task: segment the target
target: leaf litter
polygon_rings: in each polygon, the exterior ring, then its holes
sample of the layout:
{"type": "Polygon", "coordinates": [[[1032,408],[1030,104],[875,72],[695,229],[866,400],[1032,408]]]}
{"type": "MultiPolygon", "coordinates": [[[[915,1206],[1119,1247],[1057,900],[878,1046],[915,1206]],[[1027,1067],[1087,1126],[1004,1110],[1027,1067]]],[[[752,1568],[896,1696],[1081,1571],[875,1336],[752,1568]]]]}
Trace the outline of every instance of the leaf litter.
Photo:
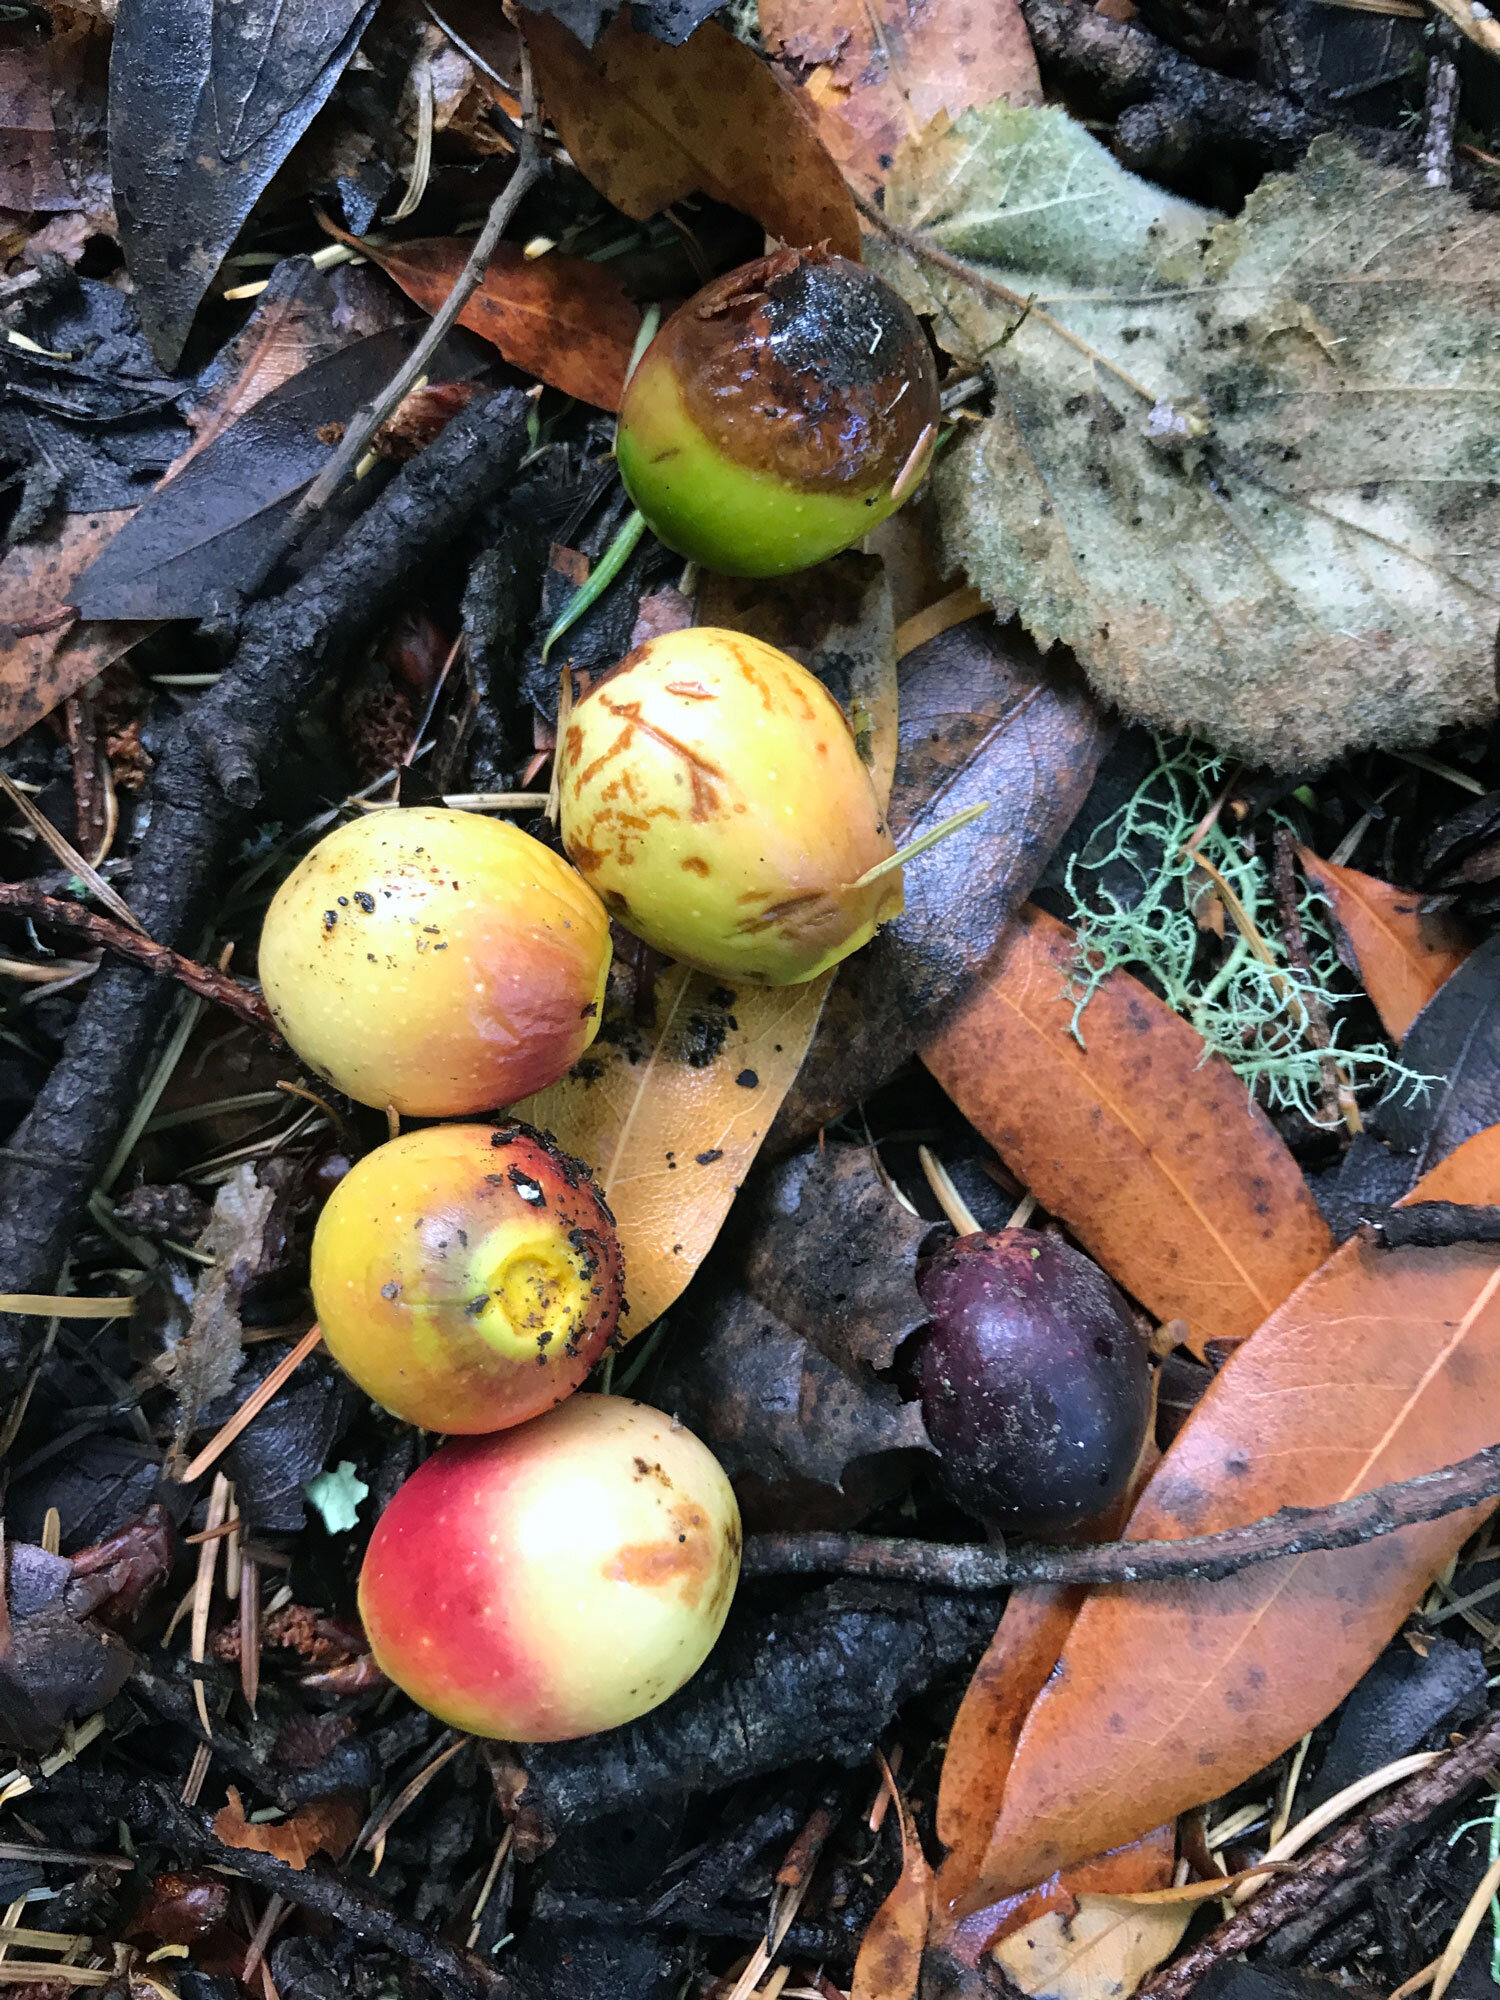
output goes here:
{"type": "MultiPolygon", "coordinates": [[[[1184,2000],[1205,1964],[1262,1994],[1286,1958],[1388,1992],[1480,1915],[1487,1839],[1455,1787],[1396,1826],[1379,1897],[1322,1849],[1242,1907],[1271,1954],[1193,1918],[1313,1804],[1485,1721],[1494,1650],[1487,1459],[1462,1469],[1466,1507],[1375,1539],[1206,1576],[1085,1588],[954,1586],[986,1531],[945,1498],[917,1390],[925,1259],[977,1219],[1065,1233],[1107,1267],[1160,1369],[1128,1535],[1141,1546],[1310,1504],[1495,1443],[1486,1245],[1495,1123],[1494,918],[1492,219],[1413,172],[1395,131],[1380,165],[1331,136],[1224,219],[1200,121],[1289,115],[1248,42],[1211,73],[1182,19],[1004,1],[763,9],[714,22],[694,0],[624,10],[564,0],[521,18],[546,104],[546,162],[448,344],[321,518],[297,503],[443,302],[513,164],[525,90],[517,28],[462,0],[424,10],[250,6],[182,50],[121,7],[107,169],[102,18],[4,24],[0,108],[6,344],[4,770],[65,844],[6,827],[8,873],[67,899],[69,841],[156,931],[249,982],[265,895],[322,828],[395,798],[506,811],[538,835],[557,711],[546,633],[628,524],[609,425],[641,319],[781,238],[861,251],[856,200],[886,187],[863,251],[907,288],[946,350],[944,445],[928,489],[858,554],[768,583],[696,574],[647,534],[562,647],[575,695],[648,635],[696,620],[751,632],[811,665],[841,702],[899,839],[982,802],[987,814],[906,871],[907,913],[833,976],[801,990],[737,989],[616,942],[602,1033],[574,1075],[525,1107],[602,1174],[626,1240],[633,1339],[589,1385],[654,1402],[704,1437],[733,1477],[752,1545],[729,1631],[702,1674],[639,1724],[570,1745],[486,1745],[446,1735],[375,1667],[353,1611],[363,1542],[430,1443],[356,1392],[309,1327],[307,1243],[321,1201],[387,1128],[212,1012],[150,1042],[122,1021],[134,975],[13,915],[0,954],[5,1181],[82,1161],[96,1193],[11,1341],[0,1735],[20,1760],[0,1803],[25,1797],[0,1863],[25,1909],[4,1969],[104,1983],[155,1937],[182,1953],[132,1970],[155,1991],[546,1993],[560,2000],[1017,1990],[1064,2000],[1184,2000]],[[327,664],[220,864],[161,863],[160,825],[200,825],[181,741],[234,763],[242,717],[211,738],[193,717],[292,577],[329,581],[358,522],[412,507],[443,421],[510,383],[532,390],[518,472],[409,571],[400,612],[355,638],[298,623],[292,654],[327,664]],[[91,1132],[86,1067],[136,1055],[125,1141],[91,1132]],[[1127,174],[1146,111],[1185,145],[1165,190],[1127,174]],[[1419,1169],[1436,1248],[1381,1248],[1419,1169]],[[1326,1879],[1328,1921],[1255,1916],[1326,1879]],[[1162,104],[1131,104],[1126,62],[1146,62],[1162,104]]],[[[1431,90],[1421,144],[1442,157],[1442,91],[1431,90]]],[[[0,1264],[36,1217],[8,1203],[0,1264]]],[[[1332,93],[1329,30],[1306,45],[1332,93]]]]}

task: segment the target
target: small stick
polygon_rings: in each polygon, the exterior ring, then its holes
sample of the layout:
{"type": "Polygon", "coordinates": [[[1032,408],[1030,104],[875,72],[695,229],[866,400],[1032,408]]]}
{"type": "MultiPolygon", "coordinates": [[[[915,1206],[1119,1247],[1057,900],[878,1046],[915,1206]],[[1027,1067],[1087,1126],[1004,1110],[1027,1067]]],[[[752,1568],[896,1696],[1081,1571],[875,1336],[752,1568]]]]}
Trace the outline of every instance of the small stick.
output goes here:
{"type": "Polygon", "coordinates": [[[171,977],[201,997],[224,1005],[249,1026],[280,1039],[269,1010],[262,998],[226,975],[157,943],[137,927],[131,929],[76,902],[47,895],[24,883],[0,883],[0,912],[8,911],[78,934],[160,976],[171,977]]]}
{"type": "Polygon", "coordinates": [[[1442,1248],[1474,1244],[1500,1243],[1500,1207],[1442,1202],[1425,1202],[1369,1210],[1360,1223],[1361,1238],[1382,1249],[1413,1248],[1442,1248]]]}
{"type": "Polygon", "coordinates": [[[299,502],[288,521],[288,532],[299,533],[327,504],[362,457],[372,437],[422,377],[428,373],[436,353],[484,277],[489,262],[523,196],[539,179],[545,169],[539,146],[539,121],[530,58],[523,42],[521,51],[523,130],[516,166],[506,186],[495,200],[468,259],[445,300],[407,359],[374,400],[355,414],[334,454],[299,502]]]}
{"type": "Polygon", "coordinates": [[[826,1532],[751,1535],[745,1544],[743,1568],[746,1575],[832,1574],[908,1582],[943,1591],[982,1592],[1042,1584],[1133,1584],[1178,1579],[1218,1581],[1263,1561],[1359,1546],[1393,1532],[1480,1505],[1500,1494],[1500,1448],[1497,1444],[1442,1469],[1383,1486],[1322,1508],[1289,1507],[1243,1526],[1179,1540],[1113,1542],[1081,1547],[1022,1547],[1008,1549],[826,1532]]]}
{"type": "Polygon", "coordinates": [[[1433,36],[1434,46],[1427,65],[1423,136],[1417,163],[1426,187],[1448,187],[1452,186],[1454,142],[1460,99],[1460,75],[1453,53],[1461,45],[1457,29],[1449,19],[1434,23],[1433,36]]]}
{"type": "Polygon", "coordinates": [[[1424,1821],[1481,1782],[1500,1757],[1500,1716],[1494,1716],[1457,1749],[1408,1781],[1313,1852],[1297,1873],[1283,1877],[1138,1989],[1139,2000],[1184,2000],[1213,1966],[1253,1949],[1289,1922],[1315,1908],[1340,1881],[1367,1862],[1392,1835],[1424,1821]]]}
{"type": "Polygon", "coordinates": [[[918,1159],[933,1195],[949,1221],[959,1236],[983,1233],[981,1226],[953,1181],[945,1166],[926,1145],[918,1145],[918,1159]]]}

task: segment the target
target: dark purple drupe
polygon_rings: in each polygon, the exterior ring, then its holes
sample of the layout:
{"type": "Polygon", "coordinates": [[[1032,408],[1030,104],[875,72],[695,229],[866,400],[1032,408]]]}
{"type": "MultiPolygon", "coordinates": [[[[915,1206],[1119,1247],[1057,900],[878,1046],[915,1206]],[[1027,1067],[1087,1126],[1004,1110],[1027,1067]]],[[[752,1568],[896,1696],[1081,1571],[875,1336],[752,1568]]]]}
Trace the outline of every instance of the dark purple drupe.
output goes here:
{"type": "Polygon", "coordinates": [[[1043,1534],[1067,1531],[1095,1517],[1122,1492],[1138,1457],[1150,1418],[1148,1354],[1120,1292],[1088,1257],[1047,1233],[1016,1229],[961,1237],[937,1253],[918,1281],[932,1324],[920,1343],[917,1374],[926,1428],[940,1456],[942,1481],[957,1504],[998,1529],[1043,1534]]]}

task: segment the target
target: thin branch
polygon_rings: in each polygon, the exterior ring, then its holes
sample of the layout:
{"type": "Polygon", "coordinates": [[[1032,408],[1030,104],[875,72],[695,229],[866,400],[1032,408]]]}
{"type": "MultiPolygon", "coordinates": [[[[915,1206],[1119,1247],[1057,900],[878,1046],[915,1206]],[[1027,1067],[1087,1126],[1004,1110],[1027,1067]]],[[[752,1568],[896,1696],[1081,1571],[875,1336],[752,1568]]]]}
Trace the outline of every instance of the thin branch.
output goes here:
{"type": "Polygon", "coordinates": [[[0,911],[20,914],[42,924],[65,929],[160,976],[174,978],[198,996],[225,1006],[249,1026],[280,1039],[264,999],[224,973],[161,945],[148,936],[74,902],[46,895],[27,882],[0,884],[0,911]]]}
{"type": "Polygon", "coordinates": [[[1014,1550],[835,1533],[766,1534],[749,1537],[744,1552],[745,1575],[831,1574],[910,1582],[936,1590],[969,1593],[1038,1585],[1129,1584],[1182,1580],[1217,1581],[1268,1560],[1359,1546],[1396,1531],[1483,1504],[1500,1494],[1500,1446],[1491,1446],[1458,1463],[1320,1508],[1288,1508],[1244,1526],[1180,1540],[1115,1542],[1081,1547],[1021,1547],[1014,1550]]]}
{"type": "Polygon", "coordinates": [[[1450,1755],[1408,1781],[1312,1852],[1296,1873],[1277,1880],[1185,1954],[1140,1987],[1137,2000],[1184,2000],[1213,1966],[1257,1946],[1291,1920],[1315,1908],[1339,1882],[1364,1865],[1392,1837],[1425,1820],[1481,1782],[1500,1757],[1500,1716],[1492,1717],[1450,1755]]]}
{"type": "Polygon", "coordinates": [[[434,356],[484,277],[489,262],[525,193],[538,181],[545,169],[540,149],[540,125],[530,59],[523,42],[521,51],[523,128],[519,154],[513,174],[493,204],[468,258],[447,296],[405,362],[373,401],[356,413],[332,457],[299,502],[288,522],[288,534],[300,533],[312,516],[325,507],[365,452],[375,433],[429,370],[434,356]]]}
{"type": "Polygon", "coordinates": [[[1362,1219],[1360,1233],[1366,1240],[1383,1249],[1410,1248],[1439,1248],[1500,1242],[1500,1207],[1442,1202],[1424,1202],[1369,1210],[1362,1219]]]}

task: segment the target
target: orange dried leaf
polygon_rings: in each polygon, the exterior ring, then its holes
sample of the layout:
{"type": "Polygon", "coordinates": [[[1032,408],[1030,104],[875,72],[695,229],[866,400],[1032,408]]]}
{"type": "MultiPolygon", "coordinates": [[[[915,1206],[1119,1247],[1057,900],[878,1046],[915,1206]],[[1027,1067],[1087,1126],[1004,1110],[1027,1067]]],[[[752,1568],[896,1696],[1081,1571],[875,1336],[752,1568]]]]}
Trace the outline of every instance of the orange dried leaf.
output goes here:
{"type": "Polygon", "coordinates": [[[769,53],[806,93],[828,149],[854,183],[871,196],[884,184],[888,164],[904,141],[918,137],[940,114],[954,120],[966,111],[1002,98],[1017,105],[1043,101],[1037,64],[1017,0],[932,0],[918,9],[905,0],[760,0],[760,28],[769,53]]]}
{"type": "Polygon", "coordinates": [[[857,260],[861,255],[858,218],[847,186],[801,98],[779,83],[772,70],[717,22],[708,22],[676,48],[634,31],[624,10],[587,50],[565,27],[545,14],[520,14],[547,112],[577,166],[612,204],[639,220],[699,191],[752,215],[771,234],[796,247],[828,242],[832,249],[857,260]]]}
{"type": "MultiPolygon", "coordinates": [[[[1489,1510],[1477,1509],[1349,1549],[1259,1564],[1227,1580],[1092,1590],[1020,1735],[984,1874],[995,1890],[1018,1889],[1234,1788],[1316,1726],[1367,1670],[1432,1578],[1489,1510]]],[[[1321,1507],[1381,1484],[1426,1473],[1500,1441],[1500,1254],[1491,1246],[1380,1252],[1355,1239],[1346,1244],[1235,1352],[1171,1447],[1130,1518],[1130,1538],[1178,1538],[1248,1523],[1288,1505],[1321,1507]]],[[[1410,1200],[1500,1202],[1500,1125],[1476,1135],[1421,1181],[1410,1200]]]]}
{"type": "Polygon", "coordinates": [[[1045,1208],[1061,1219],[1118,1283],[1159,1317],[1186,1320],[1192,1344],[1247,1335],[1330,1253],[1333,1241],[1291,1154],[1222,1058],[1204,1059],[1204,1043],[1193,1029],[1127,973],[1115,972],[1097,989],[1081,1020],[1081,1045],[1072,1032],[1073,935],[1068,927],[1029,905],[1010,928],[965,999],[920,1053],[939,1083],[1045,1208]]]}
{"type": "Polygon", "coordinates": [[[886,1772],[886,1782],[898,1813],[902,1852],[902,1870],[896,1884],[874,1915],[861,1942],[854,1970],[850,2000],[916,2000],[927,1936],[932,1896],[932,1878],[909,1807],[886,1772]]]}
{"type": "Polygon", "coordinates": [[[154,629],[150,623],[79,622],[69,609],[73,585],[135,512],[128,508],[65,516],[58,530],[39,541],[24,542],[8,550],[0,561],[0,748],[14,740],[154,629]]]}
{"type": "Polygon", "coordinates": [[[338,1794],[306,1804],[282,1821],[253,1823],[246,1819],[238,1789],[227,1787],[227,1804],[216,1814],[212,1828],[217,1839],[231,1847],[269,1853],[300,1871],[315,1854],[325,1851],[337,1861],[346,1853],[361,1829],[362,1815],[358,1802],[350,1793],[338,1794]]]}
{"type": "MultiPolygon", "coordinates": [[[[483,280],[460,315],[460,324],[493,344],[509,362],[567,394],[609,411],[617,411],[641,318],[618,278],[603,264],[555,253],[528,260],[519,245],[502,241],[491,258],[483,280]]],[[[359,245],[417,304],[434,313],[447,297],[473,246],[464,238],[426,238],[378,248],[363,240],[359,245]]]]}
{"type": "Polygon", "coordinates": [[[1305,874],[1328,895],[1330,916],[1387,1033],[1399,1043],[1418,1013],[1468,955],[1468,946],[1451,918],[1421,912],[1421,896],[1360,872],[1321,859],[1305,848],[1297,850],[1305,874]]]}
{"type": "Polygon", "coordinates": [[[1050,2000],[1128,2000],[1147,1975],[1171,1955],[1194,1914],[1190,1905],[1141,1905],[1112,1895],[1082,1895],[1071,1917],[1051,1912],[1002,1943],[994,1956],[1002,1972],[1022,1993],[1050,2000]]]}

